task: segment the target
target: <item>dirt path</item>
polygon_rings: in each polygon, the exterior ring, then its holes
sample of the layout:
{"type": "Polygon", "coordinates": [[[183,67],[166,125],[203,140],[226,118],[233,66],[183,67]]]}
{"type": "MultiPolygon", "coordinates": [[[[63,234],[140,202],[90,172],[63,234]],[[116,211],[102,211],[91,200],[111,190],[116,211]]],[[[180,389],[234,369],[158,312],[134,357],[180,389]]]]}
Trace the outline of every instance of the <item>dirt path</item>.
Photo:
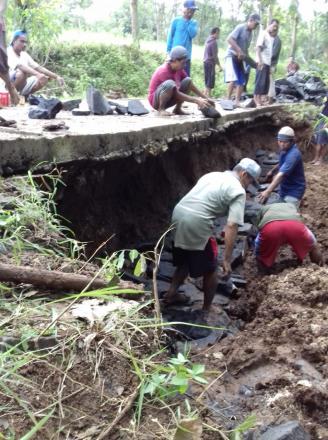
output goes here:
{"type": "MultiPolygon", "coordinates": [[[[231,303],[229,313],[233,317],[242,319],[247,322],[245,329],[236,336],[227,338],[206,352],[205,358],[208,369],[220,368],[222,371],[227,368],[223,381],[216,384],[208,391],[208,404],[216,403],[219,411],[211,412],[209,419],[214,418],[228,428],[231,420],[238,420],[252,413],[256,415],[258,427],[298,419],[310,434],[312,439],[328,439],[328,267],[320,268],[306,261],[302,267],[291,267],[290,253],[287,249],[282,251],[277,274],[260,278],[255,274],[253,257],[249,256],[246,265],[246,272],[251,278],[248,289],[239,300],[231,303]]],[[[327,257],[328,242],[327,223],[327,209],[328,189],[326,181],[327,165],[321,166],[306,165],[308,187],[302,208],[307,223],[314,232],[327,257]]],[[[200,361],[204,354],[194,356],[194,360],[200,361]]]]}

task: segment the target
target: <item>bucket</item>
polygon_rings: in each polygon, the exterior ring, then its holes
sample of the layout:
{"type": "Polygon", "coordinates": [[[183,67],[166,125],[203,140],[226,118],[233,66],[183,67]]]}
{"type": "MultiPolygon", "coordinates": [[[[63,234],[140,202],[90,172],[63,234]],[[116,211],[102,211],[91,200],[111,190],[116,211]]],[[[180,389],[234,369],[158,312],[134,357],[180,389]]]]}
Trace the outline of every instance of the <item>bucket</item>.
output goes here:
{"type": "Polygon", "coordinates": [[[0,92],[0,106],[4,106],[2,107],[9,106],[10,104],[10,100],[9,93],[7,92],[0,92]]]}

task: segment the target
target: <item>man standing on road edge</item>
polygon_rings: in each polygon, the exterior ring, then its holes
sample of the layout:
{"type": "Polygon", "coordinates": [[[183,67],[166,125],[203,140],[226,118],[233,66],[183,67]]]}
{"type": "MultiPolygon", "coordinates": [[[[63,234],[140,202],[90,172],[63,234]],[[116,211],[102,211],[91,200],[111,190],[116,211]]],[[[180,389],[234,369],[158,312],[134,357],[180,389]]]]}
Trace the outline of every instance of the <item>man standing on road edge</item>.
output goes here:
{"type": "Polygon", "coordinates": [[[169,53],[174,47],[178,46],[182,46],[186,49],[188,53],[188,57],[186,61],[185,70],[190,77],[191,66],[192,46],[192,41],[196,36],[198,32],[198,25],[197,21],[193,19],[194,13],[198,8],[194,0],[186,0],[184,4],[183,16],[174,18],[171,24],[167,39],[167,53],[169,53]]]}

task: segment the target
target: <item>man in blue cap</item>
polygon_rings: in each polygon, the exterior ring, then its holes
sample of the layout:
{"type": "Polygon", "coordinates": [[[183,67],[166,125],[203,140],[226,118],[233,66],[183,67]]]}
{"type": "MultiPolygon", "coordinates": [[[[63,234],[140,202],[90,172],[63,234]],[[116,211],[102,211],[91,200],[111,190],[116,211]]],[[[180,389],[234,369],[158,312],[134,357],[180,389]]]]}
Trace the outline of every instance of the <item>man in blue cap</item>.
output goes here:
{"type": "Polygon", "coordinates": [[[21,30],[14,31],[12,42],[7,51],[8,55],[9,73],[11,81],[21,95],[26,97],[42,88],[47,84],[49,80],[53,79],[58,82],[59,86],[63,87],[64,83],[63,78],[51,71],[41,66],[36,62],[33,59],[26,51],[27,41],[27,35],[25,31],[21,30]]]}
{"type": "Polygon", "coordinates": [[[192,40],[196,37],[198,30],[198,25],[197,21],[193,19],[194,13],[198,8],[194,0],[186,0],[183,5],[184,7],[183,11],[183,15],[175,18],[172,22],[169,31],[167,41],[167,53],[169,53],[174,47],[178,46],[182,46],[186,49],[188,53],[188,57],[185,66],[185,70],[190,77],[191,62],[192,48],[192,40]]]}
{"type": "Polygon", "coordinates": [[[305,191],[306,186],[303,162],[301,153],[295,142],[295,135],[294,130],[290,127],[287,126],[280,129],[277,137],[280,150],[279,162],[267,175],[268,179],[274,178],[266,190],[262,192],[259,198],[260,203],[265,203],[272,191],[273,191],[280,185],[279,193],[281,201],[292,203],[298,208],[305,191]]]}

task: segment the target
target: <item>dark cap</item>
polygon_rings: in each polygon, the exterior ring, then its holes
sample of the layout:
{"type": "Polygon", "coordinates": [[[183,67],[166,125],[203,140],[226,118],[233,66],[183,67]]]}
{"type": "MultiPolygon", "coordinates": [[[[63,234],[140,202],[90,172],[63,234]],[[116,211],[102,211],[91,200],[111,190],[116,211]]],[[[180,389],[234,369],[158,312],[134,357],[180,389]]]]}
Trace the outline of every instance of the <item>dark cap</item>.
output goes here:
{"type": "Polygon", "coordinates": [[[198,10],[198,6],[197,8],[196,4],[194,0],[186,0],[183,5],[185,9],[186,8],[189,9],[198,10]]]}
{"type": "Polygon", "coordinates": [[[248,20],[251,20],[259,24],[261,20],[260,15],[256,13],[252,13],[251,15],[250,13],[248,20]]]}
{"type": "Polygon", "coordinates": [[[182,46],[176,46],[170,51],[169,56],[169,61],[173,61],[181,59],[188,59],[188,51],[182,46]]]}

